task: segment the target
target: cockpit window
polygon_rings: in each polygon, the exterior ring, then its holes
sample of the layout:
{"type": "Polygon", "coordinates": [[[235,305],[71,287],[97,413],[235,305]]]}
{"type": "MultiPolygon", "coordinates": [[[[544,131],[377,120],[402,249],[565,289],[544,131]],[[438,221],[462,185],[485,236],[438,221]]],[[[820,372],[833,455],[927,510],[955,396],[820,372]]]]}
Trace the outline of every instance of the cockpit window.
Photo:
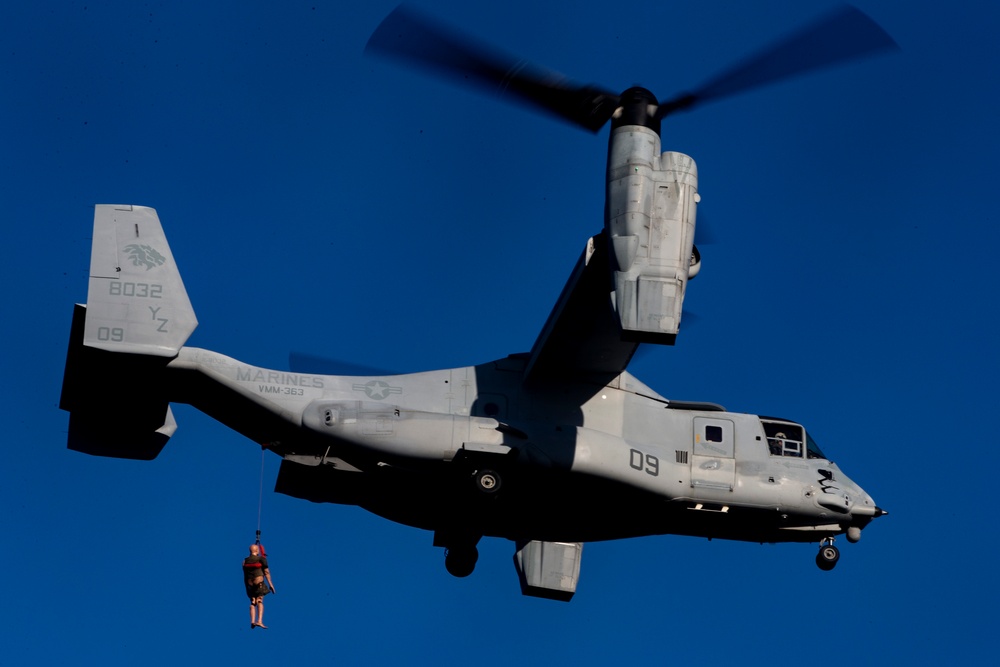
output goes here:
{"type": "Polygon", "coordinates": [[[811,436],[807,432],[807,457],[810,459],[828,459],[819,448],[811,436]]]}
{"type": "Polygon", "coordinates": [[[770,455],[776,456],[802,458],[805,450],[804,443],[805,433],[803,428],[796,424],[785,422],[776,422],[761,420],[767,441],[770,455]]]}

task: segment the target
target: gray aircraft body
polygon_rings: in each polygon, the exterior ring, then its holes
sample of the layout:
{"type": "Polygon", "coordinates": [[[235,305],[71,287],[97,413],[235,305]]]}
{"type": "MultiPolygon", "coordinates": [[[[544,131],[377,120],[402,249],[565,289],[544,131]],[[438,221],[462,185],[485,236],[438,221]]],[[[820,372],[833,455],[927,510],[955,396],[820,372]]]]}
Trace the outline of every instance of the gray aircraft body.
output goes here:
{"type": "MultiPolygon", "coordinates": [[[[804,427],[790,420],[729,412],[716,404],[673,401],[660,395],[625,370],[639,344],[675,344],[687,283],[701,268],[694,233],[698,197],[696,163],[687,155],[660,151],[659,126],[664,107],[688,108],[693,94],[662,104],[641,88],[618,96],[559,84],[559,94],[571,89],[575,114],[582,95],[593,102],[580,124],[594,129],[611,119],[604,231],[590,239],[531,351],[472,366],[402,375],[339,376],[264,369],[184,344],[198,323],[155,210],[135,205],[96,206],[87,305],[76,305],[60,406],[70,412],[68,447],[88,454],[152,460],[177,429],[169,403],[189,403],[283,458],[274,490],[306,500],[356,505],[393,521],[433,531],[435,545],[445,547],[447,570],[459,577],[472,573],[481,537],[503,537],[515,543],[515,561],[524,594],[568,601],[575,594],[584,542],[661,534],[673,534],[759,542],[818,542],[817,565],[830,570],[839,559],[835,536],[858,542],[863,528],[885,512],[821,451],[804,427]]],[[[402,27],[442,42],[451,36],[398,9],[385,23],[396,36],[402,27]]],[[[545,109],[567,116],[546,97],[545,109]]],[[[732,93],[705,88],[703,97],[732,93]]],[[[385,31],[371,42],[384,49],[385,31]]],[[[530,89],[537,79],[512,86],[530,89]]]]}

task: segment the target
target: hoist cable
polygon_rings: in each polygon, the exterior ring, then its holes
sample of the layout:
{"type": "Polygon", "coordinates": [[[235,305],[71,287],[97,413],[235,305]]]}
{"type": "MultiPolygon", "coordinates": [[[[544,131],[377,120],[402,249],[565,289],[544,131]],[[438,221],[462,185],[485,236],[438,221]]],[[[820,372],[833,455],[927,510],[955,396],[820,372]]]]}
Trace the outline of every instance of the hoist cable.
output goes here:
{"type": "Polygon", "coordinates": [[[257,528],[256,535],[258,545],[260,542],[261,522],[262,510],[263,486],[266,444],[261,446],[261,464],[260,473],[259,492],[258,509],[257,528]]]}

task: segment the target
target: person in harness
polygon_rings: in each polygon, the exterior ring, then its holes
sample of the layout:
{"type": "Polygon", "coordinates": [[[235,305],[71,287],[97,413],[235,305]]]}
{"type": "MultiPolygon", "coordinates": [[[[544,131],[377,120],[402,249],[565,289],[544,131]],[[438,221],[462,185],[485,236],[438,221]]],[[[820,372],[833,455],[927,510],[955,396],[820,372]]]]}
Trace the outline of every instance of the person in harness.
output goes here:
{"type": "Polygon", "coordinates": [[[243,573],[247,596],[250,600],[250,609],[251,629],[256,627],[267,628],[263,623],[264,604],[263,599],[266,594],[275,592],[268,566],[266,556],[261,554],[261,546],[256,543],[249,546],[250,555],[243,562],[243,573]]]}

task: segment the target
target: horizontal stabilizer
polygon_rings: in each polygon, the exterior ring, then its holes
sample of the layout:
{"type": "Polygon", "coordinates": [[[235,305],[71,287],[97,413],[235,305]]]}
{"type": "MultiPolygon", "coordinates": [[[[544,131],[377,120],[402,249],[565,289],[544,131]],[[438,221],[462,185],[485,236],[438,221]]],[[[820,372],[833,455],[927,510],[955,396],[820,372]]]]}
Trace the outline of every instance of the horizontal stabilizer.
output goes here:
{"type": "Polygon", "coordinates": [[[169,405],[165,405],[166,414],[161,417],[164,425],[154,430],[139,425],[119,423],[110,428],[106,415],[95,416],[71,414],[67,445],[68,449],[96,456],[150,461],[158,456],[177,427],[169,405]]]}
{"type": "Polygon", "coordinates": [[[168,358],[158,356],[119,354],[85,346],[83,342],[87,307],[77,304],[74,313],[59,408],[71,412],[67,445],[69,449],[97,456],[144,460],[156,458],[177,427],[167,399],[163,378],[168,358]]]}

